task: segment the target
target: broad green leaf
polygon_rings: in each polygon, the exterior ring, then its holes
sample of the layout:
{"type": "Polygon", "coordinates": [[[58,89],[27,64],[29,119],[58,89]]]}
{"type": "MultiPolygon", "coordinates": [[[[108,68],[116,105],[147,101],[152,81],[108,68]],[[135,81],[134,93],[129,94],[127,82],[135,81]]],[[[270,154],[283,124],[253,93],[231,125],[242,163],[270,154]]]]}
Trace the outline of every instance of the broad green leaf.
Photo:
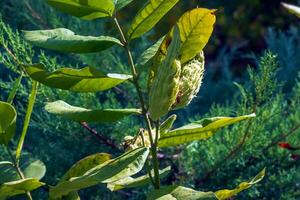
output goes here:
{"type": "Polygon", "coordinates": [[[47,30],[27,31],[23,31],[25,40],[26,40],[32,44],[42,48],[68,53],[90,53],[102,51],[111,47],[116,44],[122,45],[118,39],[112,37],[106,36],[97,36],[99,37],[91,36],[87,36],[75,35],[75,33],[70,30],[63,28],[59,28],[57,29],[47,30]]]}
{"type": "Polygon", "coordinates": [[[115,0],[115,4],[116,10],[119,10],[131,3],[133,0],[115,0]]]}
{"type": "Polygon", "coordinates": [[[47,86],[55,88],[77,92],[96,92],[106,90],[116,86],[117,85],[122,83],[131,78],[133,76],[121,74],[108,74],[106,75],[96,69],[92,67],[86,67],[81,69],[63,68],[57,70],[51,73],[47,72],[45,66],[41,64],[32,65],[24,66],[27,72],[31,78],[47,86]]]}
{"type": "Polygon", "coordinates": [[[290,4],[286,3],[282,3],[282,6],[286,8],[288,11],[289,12],[292,14],[293,14],[300,18],[300,7],[290,4]]]}
{"type": "Polygon", "coordinates": [[[2,144],[7,145],[11,139],[12,139],[15,134],[16,128],[16,123],[17,113],[14,107],[8,103],[0,101],[0,144],[2,144]]]}
{"type": "MultiPolygon", "coordinates": [[[[134,188],[143,186],[148,184],[151,183],[150,179],[148,174],[146,175],[144,175],[137,178],[127,177],[123,179],[113,182],[107,184],[107,188],[111,190],[112,191],[117,191],[126,188],[134,188]]],[[[171,167],[167,167],[159,171],[160,176],[160,180],[161,179],[167,176],[171,170],[171,167]]],[[[153,177],[154,176],[153,169],[151,173],[153,177]]]]}
{"type": "Polygon", "coordinates": [[[79,122],[114,122],[119,120],[126,116],[133,115],[133,114],[137,115],[142,113],[140,109],[112,109],[94,110],[78,107],[72,106],[63,101],[57,101],[50,103],[46,104],[45,109],[50,113],[58,115],[63,117],[69,119],[79,122]]]}
{"type": "Polygon", "coordinates": [[[185,13],[179,20],[177,24],[179,28],[181,41],[180,59],[183,64],[189,61],[197,55],[204,48],[208,41],[212,33],[214,24],[216,19],[214,14],[215,10],[211,10],[203,8],[197,8],[192,10],[185,13]]]}
{"type": "Polygon", "coordinates": [[[111,159],[111,155],[106,153],[98,153],[86,157],[80,160],[73,165],[66,173],[61,179],[60,182],[67,180],[68,180],[73,177],[78,177],[83,175],[89,170],[111,159]]]}
{"type": "Polygon", "coordinates": [[[24,174],[26,178],[34,178],[38,180],[41,180],[44,176],[46,172],[46,167],[42,161],[38,160],[35,161],[30,163],[23,171],[24,174]]]}
{"type": "Polygon", "coordinates": [[[113,182],[133,175],[139,172],[143,167],[149,153],[149,148],[137,148],[122,155],[115,159],[110,160],[93,168],[88,171],[83,175],[78,177],[74,177],[67,181],[63,181],[56,186],[50,188],[50,199],[60,198],[60,197],[81,189],[93,186],[102,183],[113,182]]]}
{"type": "Polygon", "coordinates": [[[27,191],[31,191],[36,189],[45,184],[41,182],[40,183],[37,179],[30,178],[26,179],[3,183],[4,184],[0,185],[0,200],[4,200],[10,197],[21,194],[25,194],[27,191]]]}
{"type": "Polygon", "coordinates": [[[265,169],[263,169],[260,173],[256,175],[253,179],[248,182],[243,182],[238,185],[235,189],[230,190],[226,189],[220,190],[216,192],[215,193],[218,199],[221,200],[225,200],[230,198],[236,195],[240,192],[251,187],[253,185],[259,182],[264,178],[265,174],[265,169]]]}
{"type": "Polygon", "coordinates": [[[180,186],[165,186],[158,190],[154,190],[150,192],[147,196],[147,200],[218,200],[213,192],[202,192],[196,191],[192,189],[180,186]]]}
{"type": "MultiPolygon", "coordinates": [[[[110,154],[102,153],[98,153],[86,157],[75,163],[66,173],[60,180],[59,183],[66,181],[73,177],[76,177],[81,176],[89,170],[111,159],[111,155],[110,154]]],[[[77,192],[76,191],[72,191],[74,192],[71,192],[62,198],[62,199],[73,200],[79,200],[80,198],[77,192]]]]}
{"type": "Polygon", "coordinates": [[[140,67],[141,66],[143,66],[147,64],[155,55],[159,49],[160,46],[164,38],[165,37],[163,37],[145,51],[140,55],[137,61],[136,65],[140,67]]]}
{"type": "Polygon", "coordinates": [[[161,147],[165,147],[178,145],[197,140],[202,140],[206,139],[210,137],[214,134],[221,128],[241,121],[251,118],[255,117],[255,114],[249,114],[251,115],[247,115],[236,117],[222,117],[206,118],[173,130],[166,133],[161,136],[158,142],[158,146],[161,147]]]}
{"type": "Polygon", "coordinates": [[[177,117],[178,116],[174,114],[170,116],[161,124],[159,130],[160,128],[160,135],[162,135],[167,132],[172,128],[173,124],[175,121],[177,117]]]}
{"type": "Polygon", "coordinates": [[[99,18],[112,16],[114,11],[114,5],[113,0],[47,0],[48,4],[52,6],[56,9],[68,14],[87,20],[91,20],[99,18]]]}
{"type": "Polygon", "coordinates": [[[142,35],[147,32],[155,26],[159,21],[179,0],[150,0],[138,13],[136,17],[134,19],[128,32],[128,35],[129,39],[132,39],[140,37],[142,35]]]}

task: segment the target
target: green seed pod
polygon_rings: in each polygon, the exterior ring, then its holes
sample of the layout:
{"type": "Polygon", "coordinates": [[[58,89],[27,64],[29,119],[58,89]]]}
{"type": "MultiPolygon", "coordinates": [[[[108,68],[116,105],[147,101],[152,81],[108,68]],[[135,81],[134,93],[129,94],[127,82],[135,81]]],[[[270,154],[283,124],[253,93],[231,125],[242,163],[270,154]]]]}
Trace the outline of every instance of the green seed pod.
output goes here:
{"type": "Polygon", "coordinates": [[[179,84],[179,91],[177,95],[175,104],[173,105],[173,109],[179,109],[184,107],[189,104],[199,91],[199,90],[201,86],[204,73],[204,64],[205,64],[203,51],[201,51],[199,55],[189,62],[182,67],[179,84]]]}
{"type": "Polygon", "coordinates": [[[150,115],[153,120],[157,120],[159,117],[163,116],[168,113],[168,112],[174,103],[175,103],[177,94],[179,89],[179,82],[181,69],[181,65],[179,60],[175,60],[173,64],[168,66],[160,66],[151,86],[149,94],[149,107],[150,115]]]}
{"type": "Polygon", "coordinates": [[[158,66],[160,66],[163,61],[166,57],[166,55],[160,53],[156,53],[158,54],[154,57],[151,65],[149,74],[148,79],[148,92],[149,92],[152,85],[154,79],[156,75],[158,70],[158,66]]]}

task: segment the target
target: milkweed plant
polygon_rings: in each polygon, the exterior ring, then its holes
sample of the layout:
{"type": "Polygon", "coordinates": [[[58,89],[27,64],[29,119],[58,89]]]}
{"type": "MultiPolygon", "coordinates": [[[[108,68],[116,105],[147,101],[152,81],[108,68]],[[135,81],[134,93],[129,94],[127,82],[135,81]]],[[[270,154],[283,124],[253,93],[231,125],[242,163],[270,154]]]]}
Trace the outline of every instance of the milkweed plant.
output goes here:
{"type": "Polygon", "coordinates": [[[133,60],[131,42],[138,39],[153,28],[180,0],[149,0],[140,10],[132,21],[130,26],[126,29],[119,23],[118,12],[133,0],[46,0],[49,5],[60,11],[85,20],[92,20],[106,18],[115,26],[115,36],[87,36],[79,35],[65,28],[60,28],[49,30],[24,31],[24,38],[30,43],[38,47],[64,53],[82,54],[99,52],[115,46],[123,50],[128,59],[128,64],[131,74],[105,73],[92,66],[86,66],[80,69],[70,68],[61,68],[55,71],[49,72],[44,64],[18,63],[18,70],[19,78],[17,78],[6,102],[0,102],[0,143],[6,146],[12,160],[0,162],[0,199],[7,199],[16,195],[24,195],[29,199],[33,199],[30,192],[39,188],[45,188],[49,195],[49,199],[69,199],[76,200],[80,199],[78,191],[99,184],[104,184],[112,192],[128,188],[133,188],[149,184],[153,185],[153,190],[147,191],[147,199],[175,199],[179,200],[212,199],[221,200],[229,198],[259,182],[265,175],[264,169],[260,172],[250,181],[240,183],[236,188],[213,191],[200,191],[177,185],[162,185],[161,180],[172,172],[171,167],[161,168],[158,158],[158,149],[168,148],[210,138],[222,128],[235,123],[255,117],[254,112],[248,115],[232,117],[226,117],[222,116],[202,119],[178,128],[173,128],[173,124],[176,120],[176,114],[168,114],[175,110],[185,108],[197,94],[201,86],[205,68],[205,55],[203,51],[213,31],[215,20],[215,10],[197,7],[184,13],[174,25],[168,33],[138,56],[137,60],[133,60]],[[40,181],[45,173],[45,165],[40,161],[31,162],[24,166],[20,167],[20,159],[31,116],[40,84],[50,87],[80,93],[95,93],[111,89],[120,84],[131,84],[136,90],[135,97],[139,103],[135,108],[103,109],[92,109],[74,106],[62,100],[46,103],[45,111],[79,123],[113,123],[125,117],[138,116],[141,120],[140,129],[135,136],[126,136],[123,143],[124,147],[124,153],[118,157],[114,158],[108,153],[99,153],[88,156],[74,164],[59,181],[56,185],[52,186],[40,181]],[[24,119],[22,131],[14,151],[7,146],[15,135],[17,112],[13,105],[13,101],[23,78],[28,78],[31,83],[31,92],[28,98],[27,112],[24,119]],[[147,67],[147,86],[142,86],[140,68],[147,67]]]}

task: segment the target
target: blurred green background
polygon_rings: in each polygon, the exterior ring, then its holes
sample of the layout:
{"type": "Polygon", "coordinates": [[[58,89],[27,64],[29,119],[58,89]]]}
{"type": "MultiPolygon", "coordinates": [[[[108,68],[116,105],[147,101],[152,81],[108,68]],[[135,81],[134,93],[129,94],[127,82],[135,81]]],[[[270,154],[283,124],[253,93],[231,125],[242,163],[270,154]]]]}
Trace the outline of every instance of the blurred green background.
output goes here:
{"type": "MultiPolygon", "coordinates": [[[[177,127],[192,120],[221,115],[228,115],[232,116],[256,112],[257,116],[255,120],[239,124],[223,130],[207,141],[194,142],[186,146],[171,148],[161,152],[161,167],[171,165],[173,172],[163,183],[170,184],[180,184],[204,191],[233,187],[242,181],[247,180],[259,172],[263,167],[267,167],[267,174],[264,180],[252,188],[238,195],[235,199],[280,199],[295,200],[300,198],[299,151],[291,151],[279,147],[278,142],[286,142],[294,146],[300,146],[300,38],[299,19],[286,11],[277,0],[218,0],[186,1],[182,0],[152,31],[132,44],[135,59],[149,46],[166,33],[185,11],[197,6],[216,9],[217,21],[213,35],[205,49],[206,59],[206,67],[205,78],[199,94],[186,109],[178,111],[177,127]]],[[[117,108],[137,105],[134,89],[129,85],[125,84],[113,90],[95,94],[80,94],[52,89],[42,86],[38,96],[38,100],[25,144],[25,155],[41,160],[47,165],[47,173],[43,180],[51,185],[55,185],[61,176],[79,159],[96,152],[107,152],[116,156],[120,154],[120,150],[104,144],[77,124],[49,114],[44,110],[44,103],[60,99],[75,105],[90,108],[117,108]]],[[[64,66],[80,67],[88,64],[108,72],[129,72],[124,52],[114,48],[98,54],[78,55],[59,54],[34,48],[22,40],[22,35],[16,33],[23,30],[47,29],[65,27],[79,34],[90,35],[97,35],[101,34],[116,35],[116,31],[110,20],[83,21],[56,11],[47,5],[44,0],[0,0],[0,11],[2,18],[0,29],[0,37],[8,43],[11,49],[22,62],[42,62],[51,70],[64,66]]],[[[139,128],[140,118],[127,118],[115,124],[92,124],[91,126],[106,138],[110,138],[117,144],[121,144],[123,136],[135,134],[139,128]]],[[[151,187],[111,193],[102,185],[81,192],[82,199],[145,199],[145,191],[151,187]]],[[[13,61],[0,45],[0,99],[5,100],[17,75],[12,70],[15,66],[13,61]]],[[[146,1],[136,0],[119,13],[119,18],[124,28],[128,27],[135,14],[146,1]]],[[[26,107],[27,96],[29,91],[28,84],[24,79],[22,88],[14,102],[19,114],[18,121],[20,128],[26,107]]],[[[33,192],[36,199],[46,199],[44,189],[33,192]]],[[[6,152],[0,146],[0,160],[8,159],[6,152]]],[[[297,0],[291,0],[286,3],[300,4],[297,0]]],[[[139,68],[141,72],[147,73],[147,69],[139,68]]],[[[17,143],[13,141],[12,148],[17,143]]]]}

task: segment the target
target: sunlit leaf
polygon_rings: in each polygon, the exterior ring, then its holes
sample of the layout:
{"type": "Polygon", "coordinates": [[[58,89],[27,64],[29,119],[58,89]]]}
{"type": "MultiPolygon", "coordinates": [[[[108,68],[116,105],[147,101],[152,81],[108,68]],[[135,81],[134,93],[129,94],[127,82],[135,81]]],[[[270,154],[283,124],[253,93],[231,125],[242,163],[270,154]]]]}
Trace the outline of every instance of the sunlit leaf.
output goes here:
{"type": "Polygon", "coordinates": [[[214,14],[215,10],[211,10],[203,8],[197,8],[183,14],[179,20],[177,24],[179,28],[181,41],[180,59],[182,63],[188,62],[198,54],[204,48],[208,41],[212,33],[214,24],[216,19],[214,14]]]}
{"type": "Polygon", "coordinates": [[[139,109],[111,109],[95,110],[78,107],[72,106],[63,101],[55,101],[57,102],[48,103],[46,104],[45,109],[50,113],[54,114],[79,122],[114,122],[119,120],[126,116],[132,115],[136,115],[141,114],[141,110],[139,109]]]}
{"type": "Polygon", "coordinates": [[[17,195],[26,193],[27,191],[31,191],[36,189],[45,184],[41,182],[39,182],[39,180],[31,178],[27,178],[29,179],[26,179],[15,181],[3,183],[4,184],[0,185],[0,200],[4,200],[10,197],[17,195]]]}
{"type": "Polygon", "coordinates": [[[116,86],[117,85],[122,83],[131,78],[133,76],[121,74],[108,74],[106,75],[96,69],[92,67],[86,67],[78,70],[70,68],[62,68],[55,71],[51,73],[47,72],[45,66],[41,64],[36,64],[34,65],[30,65],[24,66],[27,72],[31,78],[47,86],[55,88],[73,91],[78,92],[96,92],[106,90],[116,86]]]}
{"type": "Polygon", "coordinates": [[[14,107],[8,103],[0,101],[0,144],[4,144],[7,145],[14,135],[16,130],[16,121],[17,115],[16,111],[14,107]]]}
{"type": "Polygon", "coordinates": [[[93,36],[89,36],[75,35],[75,33],[70,30],[63,28],[59,28],[57,29],[47,30],[27,31],[23,31],[25,40],[26,40],[32,44],[42,48],[53,50],[61,52],[72,53],[90,53],[102,51],[111,47],[116,44],[122,45],[118,39],[112,37],[106,36],[99,36],[97,37],[93,36]]]}
{"type": "Polygon", "coordinates": [[[262,170],[262,171],[251,180],[248,182],[243,182],[239,184],[236,188],[231,190],[227,189],[220,190],[216,192],[215,193],[218,199],[221,200],[225,200],[231,198],[231,197],[236,195],[242,191],[249,188],[253,185],[259,182],[264,178],[265,174],[265,169],[262,170]]]}
{"type": "Polygon", "coordinates": [[[86,157],[80,160],[73,165],[60,180],[60,182],[67,180],[68,180],[73,177],[76,177],[84,175],[87,171],[109,160],[110,160],[112,156],[110,154],[104,153],[98,153],[86,157]]]}
{"type": "MultiPolygon", "coordinates": [[[[125,178],[114,182],[108,183],[107,186],[111,191],[115,191],[120,190],[126,188],[134,188],[143,186],[151,183],[151,181],[149,176],[148,174],[136,178],[128,177],[125,178]]],[[[160,177],[160,179],[162,179],[168,175],[171,170],[171,167],[167,167],[159,171],[160,177]]],[[[154,175],[153,170],[151,173],[153,177],[154,175]]]]}
{"type": "Polygon", "coordinates": [[[289,12],[292,14],[293,14],[300,18],[300,7],[298,6],[297,6],[290,4],[286,3],[282,3],[282,6],[286,8],[288,11],[289,12]]]}
{"type": "Polygon", "coordinates": [[[54,199],[68,194],[75,191],[102,183],[113,182],[133,175],[139,172],[143,167],[147,157],[149,153],[149,148],[137,148],[122,155],[117,158],[108,161],[93,168],[88,171],[83,175],[78,177],[74,177],[67,181],[63,181],[56,186],[50,188],[50,199],[54,199]]]}
{"type": "Polygon", "coordinates": [[[179,0],[151,0],[138,12],[137,16],[134,19],[128,32],[129,39],[133,39],[139,37],[154,27],[159,21],[179,0]]]}
{"type": "Polygon", "coordinates": [[[114,11],[114,5],[113,0],[47,0],[48,4],[52,6],[56,9],[68,14],[88,20],[91,20],[99,18],[112,16],[112,15],[114,11]]]}
{"type": "Polygon", "coordinates": [[[158,190],[154,190],[150,192],[147,196],[147,200],[218,200],[213,192],[204,192],[196,191],[192,189],[180,186],[165,186],[158,190]]]}
{"type": "Polygon", "coordinates": [[[197,140],[202,140],[206,139],[210,137],[214,134],[221,128],[241,121],[251,118],[255,117],[255,114],[249,114],[251,115],[247,115],[236,117],[222,117],[206,118],[199,121],[194,122],[179,128],[175,129],[164,134],[160,137],[158,144],[159,147],[165,147],[178,145],[197,140]]]}
{"type": "Polygon", "coordinates": [[[160,135],[162,135],[167,132],[172,128],[173,124],[177,118],[177,115],[174,114],[170,116],[161,124],[159,130],[160,128],[160,135]]]}
{"type": "MultiPolygon", "coordinates": [[[[59,183],[66,181],[73,177],[77,177],[81,176],[89,170],[111,159],[111,155],[110,154],[102,153],[98,153],[86,157],[80,160],[73,165],[60,180],[59,183]]],[[[63,199],[72,200],[79,200],[80,198],[77,192],[75,191],[73,191],[63,197],[63,199]]]]}

